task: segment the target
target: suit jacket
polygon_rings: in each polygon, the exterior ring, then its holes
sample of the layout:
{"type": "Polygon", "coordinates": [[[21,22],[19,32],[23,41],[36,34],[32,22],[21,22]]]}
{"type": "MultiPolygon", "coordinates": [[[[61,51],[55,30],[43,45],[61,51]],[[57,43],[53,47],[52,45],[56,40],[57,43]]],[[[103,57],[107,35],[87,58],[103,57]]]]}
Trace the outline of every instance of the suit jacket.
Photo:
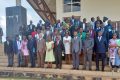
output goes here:
{"type": "Polygon", "coordinates": [[[30,34],[34,31],[35,25],[32,24],[32,29],[31,29],[29,24],[28,26],[28,33],[30,34]]]}
{"type": "Polygon", "coordinates": [[[32,37],[32,39],[28,40],[27,47],[30,52],[34,52],[34,49],[35,41],[32,37]]]}
{"type": "Polygon", "coordinates": [[[89,30],[90,35],[91,36],[89,37],[94,39],[95,37],[95,31],[93,30],[89,30]]]}
{"type": "Polygon", "coordinates": [[[70,23],[73,27],[75,24],[75,19],[70,18],[72,19],[70,19],[70,23]]]}
{"type": "Polygon", "coordinates": [[[92,38],[88,38],[90,39],[86,39],[83,43],[83,51],[86,52],[86,51],[91,54],[92,54],[94,45],[94,39],[92,38]],[[87,50],[88,48],[88,52],[87,50]]]}
{"type": "Polygon", "coordinates": [[[40,51],[45,51],[45,45],[46,47],[45,39],[40,39],[42,40],[37,40],[37,52],[39,51],[42,52],[40,51]]]}
{"type": "MultiPolygon", "coordinates": [[[[88,30],[88,27],[86,22],[85,24],[85,29],[82,30],[85,32],[89,31],[88,30]]],[[[81,26],[83,29],[83,24],[84,24],[82,21],[81,26]]]]}
{"type": "Polygon", "coordinates": [[[4,43],[4,53],[7,54],[13,54],[13,41],[9,40],[8,42],[10,43],[8,45],[6,40],[4,43]]]}
{"type": "Polygon", "coordinates": [[[82,42],[81,38],[77,37],[77,39],[74,39],[73,37],[72,42],[72,53],[76,52],[77,53],[81,52],[82,46],[82,42]]]}
{"type": "Polygon", "coordinates": [[[100,30],[100,28],[96,28],[94,31],[95,35],[95,38],[98,37],[98,33],[100,30]]]}
{"type": "Polygon", "coordinates": [[[0,36],[3,36],[3,31],[1,27],[0,30],[0,36]]]}
{"type": "Polygon", "coordinates": [[[47,42],[48,39],[48,37],[49,35],[52,39],[53,35],[52,31],[51,30],[47,36],[47,33],[45,31],[44,38],[47,42]]]}
{"type": "Polygon", "coordinates": [[[102,36],[106,38],[107,38],[107,28],[105,27],[100,29],[102,32],[103,30],[103,32],[102,36]]]}
{"type": "MultiPolygon", "coordinates": [[[[18,49],[17,40],[14,40],[13,43],[13,50],[15,54],[17,54],[19,50],[18,49]]],[[[20,43],[21,45],[21,40],[20,43]]]]}
{"type": "Polygon", "coordinates": [[[62,40],[60,40],[58,45],[56,40],[54,44],[54,50],[56,53],[57,51],[59,55],[59,52],[61,54],[64,48],[64,46],[62,40]]]}
{"type": "Polygon", "coordinates": [[[106,53],[106,52],[108,48],[107,42],[106,38],[102,37],[100,41],[99,40],[97,36],[95,39],[95,52],[98,53],[106,53]]]}

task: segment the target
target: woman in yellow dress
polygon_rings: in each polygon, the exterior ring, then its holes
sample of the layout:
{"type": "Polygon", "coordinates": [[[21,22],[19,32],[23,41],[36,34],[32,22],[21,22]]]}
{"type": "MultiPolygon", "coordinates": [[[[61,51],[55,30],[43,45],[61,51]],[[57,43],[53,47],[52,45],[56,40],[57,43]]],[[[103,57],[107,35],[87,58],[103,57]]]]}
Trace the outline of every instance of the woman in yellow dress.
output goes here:
{"type": "Polygon", "coordinates": [[[47,68],[52,68],[52,62],[56,61],[55,60],[54,53],[53,55],[54,42],[52,40],[50,36],[48,36],[48,41],[46,43],[46,51],[45,62],[47,62],[47,68]]]}

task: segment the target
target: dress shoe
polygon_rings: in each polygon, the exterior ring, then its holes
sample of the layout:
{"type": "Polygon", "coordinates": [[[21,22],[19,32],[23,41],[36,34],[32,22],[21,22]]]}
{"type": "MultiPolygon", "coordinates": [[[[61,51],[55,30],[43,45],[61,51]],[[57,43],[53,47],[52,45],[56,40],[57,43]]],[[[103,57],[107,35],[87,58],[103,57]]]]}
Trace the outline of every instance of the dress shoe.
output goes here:
{"type": "Polygon", "coordinates": [[[72,69],[73,70],[75,70],[74,66],[72,69]]]}

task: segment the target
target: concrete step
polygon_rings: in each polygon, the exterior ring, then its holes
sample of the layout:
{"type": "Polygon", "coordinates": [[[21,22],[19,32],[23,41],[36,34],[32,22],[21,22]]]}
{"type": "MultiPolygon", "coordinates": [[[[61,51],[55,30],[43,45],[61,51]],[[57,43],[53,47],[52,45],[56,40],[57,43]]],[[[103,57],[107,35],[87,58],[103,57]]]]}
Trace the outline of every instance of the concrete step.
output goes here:
{"type": "MultiPolygon", "coordinates": [[[[2,75],[6,76],[5,75],[7,74],[1,74],[5,72],[9,72],[13,73],[13,76],[19,73],[20,74],[24,74],[22,75],[28,74],[28,73],[32,75],[32,77],[37,77],[39,76],[40,78],[40,75],[45,75],[49,77],[52,76],[54,77],[56,74],[58,78],[59,76],[61,77],[70,76],[68,77],[73,76],[70,78],[77,77],[75,78],[84,77],[85,79],[86,80],[94,80],[91,78],[102,78],[102,80],[113,80],[114,77],[116,79],[114,80],[119,80],[120,78],[120,73],[114,72],[109,72],[95,71],[78,70],[64,69],[55,69],[51,68],[53,69],[43,68],[28,68],[20,67],[22,68],[14,67],[0,67],[1,76],[2,75]]],[[[68,80],[69,79],[65,79],[63,80],[68,80]]],[[[64,79],[60,79],[62,80],[64,79]]],[[[70,80],[72,80],[71,78],[70,80]]],[[[78,80],[77,78],[76,80],[78,80]]],[[[80,78],[79,80],[81,80],[80,78]]],[[[84,80],[83,78],[82,80],[84,80]]]]}
{"type": "MultiPolygon", "coordinates": [[[[68,70],[72,68],[72,65],[68,65],[64,64],[62,65],[62,69],[67,69],[68,70]]],[[[4,67],[8,65],[8,63],[7,63],[0,63],[0,68],[1,66],[4,67]]],[[[110,71],[110,67],[108,66],[106,66],[105,69],[105,71],[110,71]]],[[[18,63],[16,61],[14,64],[14,67],[17,67],[18,63]]],[[[92,70],[96,70],[96,66],[92,66],[92,70]]],[[[80,65],[79,67],[81,71],[83,67],[83,66],[84,65],[80,65]]],[[[53,70],[56,66],[55,63],[54,65],[53,63],[53,70]]],[[[29,63],[28,67],[30,67],[32,65],[29,63]]],[[[45,64],[45,67],[47,67],[47,64],[45,64]]],[[[37,64],[36,65],[37,67],[37,64]]],[[[101,67],[100,68],[101,70],[101,67]]]]}

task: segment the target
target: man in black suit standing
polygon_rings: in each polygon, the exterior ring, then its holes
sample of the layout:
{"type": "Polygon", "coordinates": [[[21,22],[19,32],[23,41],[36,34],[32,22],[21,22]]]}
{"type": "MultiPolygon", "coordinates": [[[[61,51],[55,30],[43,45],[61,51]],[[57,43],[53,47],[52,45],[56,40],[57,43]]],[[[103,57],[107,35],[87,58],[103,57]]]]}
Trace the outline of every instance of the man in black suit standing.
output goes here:
{"type": "Polygon", "coordinates": [[[27,44],[30,56],[31,67],[35,67],[35,52],[34,49],[35,51],[34,47],[35,43],[35,39],[31,37],[33,36],[30,35],[28,36],[29,40],[28,38],[28,44],[27,44]]]}
{"type": "Polygon", "coordinates": [[[55,42],[55,46],[54,49],[55,53],[55,57],[56,61],[55,59],[56,63],[56,68],[57,68],[61,69],[62,67],[62,51],[64,46],[63,45],[63,41],[62,43],[61,36],[59,35],[57,35],[55,42]]]}
{"type": "Polygon", "coordinates": [[[9,39],[11,38],[7,37],[6,36],[6,41],[4,43],[4,52],[6,56],[7,54],[8,60],[8,67],[12,67],[13,65],[14,58],[13,47],[13,41],[9,39]]]}
{"type": "Polygon", "coordinates": [[[29,36],[34,30],[35,26],[32,21],[31,19],[29,26],[28,24],[28,29],[27,29],[29,36]]]}
{"type": "Polygon", "coordinates": [[[98,37],[95,38],[95,45],[96,59],[96,70],[99,71],[99,60],[101,55],[102,63],[102,71],[104,71],[105,63],[106,53],[108,46],[107,48],[107,44],[106,37],[105,39],[102,35],[102,31],[99,31],[98,33],[98,37]]]}

